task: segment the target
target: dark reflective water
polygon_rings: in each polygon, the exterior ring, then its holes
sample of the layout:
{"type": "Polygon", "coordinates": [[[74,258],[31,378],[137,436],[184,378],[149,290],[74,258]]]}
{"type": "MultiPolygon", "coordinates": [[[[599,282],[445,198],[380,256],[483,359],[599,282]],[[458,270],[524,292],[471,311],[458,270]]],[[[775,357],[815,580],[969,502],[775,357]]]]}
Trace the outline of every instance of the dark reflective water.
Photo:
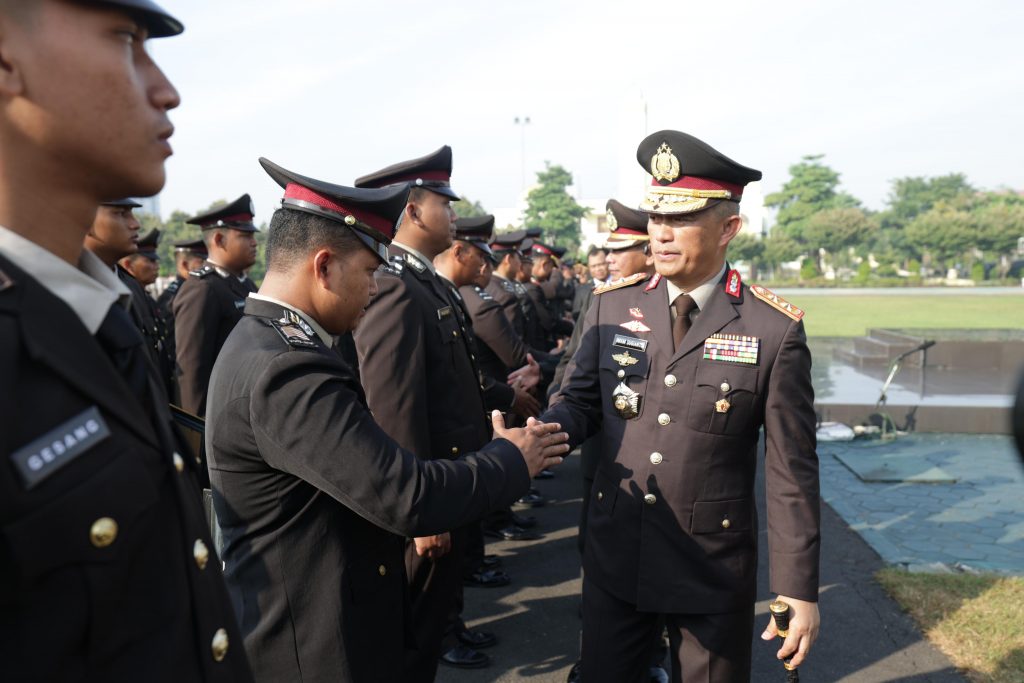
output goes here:
{"type": "MultiPolygon", "coordinates": [[[[888,403],[894,405],[1001,407],[1011,407],[1017,373],[992,370],[964,369],[937,370],[930,368],[908,367],[904,364],[887,391],[888,403]]],[[[813,357],[812,378],[815,390],[815,402],[820,405],[841,404],[875,405],[889,370],[889,365],[861,368],[852,366],[835,358],[835,349],[852,347],[853,339],[813,338],[809,342],[813,357]]]]}

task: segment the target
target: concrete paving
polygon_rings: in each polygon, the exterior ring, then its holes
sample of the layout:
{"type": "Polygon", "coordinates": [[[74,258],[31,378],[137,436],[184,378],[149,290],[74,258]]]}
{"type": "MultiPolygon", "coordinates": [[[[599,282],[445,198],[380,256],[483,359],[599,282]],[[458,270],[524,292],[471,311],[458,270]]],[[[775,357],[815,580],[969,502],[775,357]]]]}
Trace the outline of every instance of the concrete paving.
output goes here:
{"type": "Polygon", "coordinates": [[[963,566],[979,570],[1024,575],[1024,475],[1010,437],[998,436],[932,434],[914,434],[888,443],[878,442],[821,443],[819,447],[823,499],[888,563],[905,565],[913,569],[929,569],[937,563],[950,567],[963,566]],[[916,470],[939,470],[956,479],[954,483],[866,482],[856,475],[858,458],[900,463],[903,470],[916,463],[916,470]]]}
{"type": "MultiPolygon", "coordinates": [[[[494,658],[489,669],[459,670],[441,666],[438,683],[563,683],[578,653],[579,563],[576,547],[576,528],[580,506],[578,458],[570,458],[558,469],[557,478],[537,484],[553,501],[548,507],[528,512],[539,517],[544,537],[536,541],[492,543],[487,550],[501,555],[514,583],[499,589],[466,588],[466,618],[471,627],[496,632],[501,642],[487,652],[494,658]]],[[[887,681],[950,683],[964,681],[943,655],[931,646],[873,580],[873,573],[883,565],[880,557],[825,504],[823,508],[823,545],[821,594],[822,632],[808,661],[800,670],[804,682],[880,683],[887,681]]],[[[770,601],[764,557],[767,533],[761,528],[762,560],[759,567],[759,598],[753,643],[754,659],[751,681],[785,681],[785,675],[774,655],[780,645],[761,642],[758,635],[767,622],[767,606],[770,601]]],[[[765,519],[759,481],[760,520],[765,519]]]]}

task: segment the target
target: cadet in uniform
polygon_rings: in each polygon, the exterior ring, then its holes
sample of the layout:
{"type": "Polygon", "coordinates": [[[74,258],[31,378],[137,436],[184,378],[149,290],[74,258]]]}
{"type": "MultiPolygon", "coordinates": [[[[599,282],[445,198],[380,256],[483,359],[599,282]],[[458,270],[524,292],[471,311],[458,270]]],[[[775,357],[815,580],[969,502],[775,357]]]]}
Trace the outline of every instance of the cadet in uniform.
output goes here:
{"type": "Polygon", "coordinates": [[[109,266],[81,247],[100,203],[120,196],[157,194],[165,182],[163,161],[170,155],[168,111],[179,104],[178,94],[151,59],[144,40],[181,33],[182,25],[149,0],[0,2],[0,323],[0,462],[0,666],[5,681],[252,681],[201,505],[194,460],[181,448],[163,395],[127,309],[130,293],[109,266]]]}
{"type": "MultiPolygon", "coordinates": [[[[396,164],[357,179],[356,187],[382,187],[409,183],[412,189],[394,242],[390,249],[390,261],[378,274],[378,294],[372,299],[363,322],[354,335],[362,379],[370,409],[385,432],[405,448],[425,459],[451,459],[485,444],[490,436],[479,380],[468,339],[461,328],[456,302],[437,275],[432,259],[452,245],[455,214],[449,203],[459,198],[450,186],[452,150],[447,145],[424,157],[396,164]]],[[[404,681],[433,681],[448,615],[453,608],[462,578],[462,539],[449,528],[439,535],[409,540],[406,560],[412,606],[412,626],[418,646],[410,655],[404,681]]]]}
{"type": "Polygon", "coordinates": [[[184,281],[189,277],[190,272],[200,270],[208,256],[208,252],[202,238],[193,240],[179,240],[174,242],[175,264],[175,278],[161,293],[157,300],[159,310],[171,327],[173,337],[173,319],[172,302],[184,281]]]}
{"type": "Polygon", "coordinates": [[[119,265],[139,283],[143,289],[153,284],[157,279],[159,272],[159,257],[157,251],[161,232],[158,228],[154,228],[138,238],[138,249],[134,254],[124,257],[119,261],[119,265]]]}
{"type": "Polygon", "coordinates": [[[468,524],[494,506],[507,504],[529,487],[529,475],[566,452],[564,434],[554,435],[555,425],[506,430],[499,416],[492,419],[499,439],[460,459],[420,459],[388,437],[372,418],[357,380],[332,347],[333,338],[356,327],[376,287],[374,273],[384,260],[397,217],[406,209],[407,188],[352,189],[304,177],[261,159],[264,169],[285,190],[282,205],[271,220],[267,251],[267,275],[259,293],[248,296],[244,316],[225,344],[211,378],[206,438],[216,511],[224,534],[227,577],[257,677],[262,681],[410,681],[403,671],[403,652],[409,627],[403,575],[404,536],[427,536],[468,524]]]}
{"type": "Polygon", "coordinates": [[[649,232],[658,275],[639,274],[604,288],[591,305],[580,344],[553,406],[542,418],[562,423],[574,445],[601,429],[603,452],[591,498],[584,555],[582,681],[637,681],[646,673],[650,648],[660,615],[665,619],[673,652],[673,681],[748,681],[757,557],[757,531],[753,488],[760,427],[764,427],[771,586],[795,611],[781,654],[801,663],[818,629],[819,495],[810,358],[799,310],[759,286],[747,287],[725,261],[726,247],[742,226],[736,209],[745,184],[761,177],[760,172],[741,166],[689,134],[663,130],[646,138],[639,146],[637,158],[654,179],[640,209],[649,214],[649,232]]]}
{"type": "Polygon", "coordinates": [[[257,252],[255,237],[254,210],[249,194],[245,194],[227,206],[189,219],[187,223],[200,226],[209,255],[203,267],[195,272],[182,284],[172,304],[175,321],[175,334],[181,404],[185,410],[201,417],[205,415],[207,387],[214,362],[229,333],[241,318],[247,294],[257,289],[244,272],[255,263],[257,252]]]}
{"type": "MultiPolygon", "coordinates": [[[[165,392],[170,395],[172,365],[168,365],[164,345],[165,332],[163,326],[159,324],[154,302],[144,289],[144,285],[119,263],[137,254],[143,241],[138,234],[140,225],[132,210],[142,205],[130,199],[121,199],[103,203],[98,209],[84,242],[84,247],[102,261],[121,281],[131,293],[131,304],[128,309],[133,322],[145,340],[145,348],[157,370],[165,392]]],[[[152,230],[146,237],[155,242],[152,230]]]]}
{"type": "Polygon", "coordinates": [[[194,240],[181,240],[174,242],[176,277],[161,293],[157,300],[157,307],[166,331],[165,340],[168,357],[173,360],[174,374],[174,391],[171,395],[172,402],[180,405],[180,397],[177,386],[178,373],[177,368],[174,317],[172,307],[173,301],[182,284],[189,276],[190,271],[197,271],[201,268],[208,255],[205,244],[201,238],[194,240]]]}

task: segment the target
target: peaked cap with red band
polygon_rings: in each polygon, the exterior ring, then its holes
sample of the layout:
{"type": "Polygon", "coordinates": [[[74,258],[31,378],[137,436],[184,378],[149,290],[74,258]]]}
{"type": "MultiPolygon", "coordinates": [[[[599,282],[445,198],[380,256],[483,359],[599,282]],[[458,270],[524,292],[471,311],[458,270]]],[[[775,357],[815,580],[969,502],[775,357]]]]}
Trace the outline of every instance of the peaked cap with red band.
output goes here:
{"type": "Polygon", "coordinates": [[[703,210],[712,200],[725,200],[740,201],[745,184],[762,179],[760,171],[739,164],[692,135],[677,131],[665,130],[650,135],[641,142],[637,151],[637,159],[643,169],[652,175],[652,182],[640,207],[640,211],[659,214],[684,214],[703,210]]]}
{"type": "Polygon", "coordinates": [[[565,253],[567,249],[551,245],[547,245],[536,241],[532,245],[532,250],[535,255],[548,256],[556,258],[561,258],[565,253]]]}
{"type": "Polygon", "coordinates": [[[606,206],[609,234],[605,244],[606,249],[615,251],[634,247],[646,243],[650,239],[647,231],[648,215],[643,212],[629,208],[614,199],[609,199],[606,206]]]}
{"type": "Polygon", "coordinates": [[[257,232],[258,228],[253,223],[255,216],[254,207],[249,194],[244,194],[228,205],[188,219],[186,223],[200,226],[202,230],[221,228],[228,228],[246,232],[257,232]]]}
{"type": "Polygon", "coordinates": [[[459,196],[450,188],[450,179],[452,172],[452,148],[446,144],[431,154],[412,160],[400,162],[356,179],[355,188],[379,188],[406,183],[413,187],[421,187],[454,200],[460,200],[459,196]]]}
{"type": "Polygon", "coordinates": [[[387,246],[391,243],[398,222],[406,205],[409,189],[407,185],[382,188],[355,188],[337,185],[307,177],[287,170],[264,158],[260,158],[259,162],[270,177],[286,191],[281,201],[282,208],[314,214],[331,220],[349,229],[385,264],[388,260],[387,246]]]}

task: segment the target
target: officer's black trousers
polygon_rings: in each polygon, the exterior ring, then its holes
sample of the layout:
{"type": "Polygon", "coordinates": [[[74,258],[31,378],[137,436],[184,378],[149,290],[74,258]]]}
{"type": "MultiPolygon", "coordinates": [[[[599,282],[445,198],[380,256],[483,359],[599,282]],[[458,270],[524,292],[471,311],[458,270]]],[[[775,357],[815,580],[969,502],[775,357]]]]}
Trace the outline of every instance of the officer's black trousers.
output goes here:
{"type": "Polygon", "coordinates": [[[741,612],[701,615],[639,612],[634,605],[618,599],[584,576],[583,593],[583,630],[581,679],[586,683],[645,683],[651,661],[651,652],[663,623],[659,617],[663,616],[670,640],[671,677],[673,683],[747,683],[750,677],[752,632],[754,619],[753,606],[741,612]]]}

